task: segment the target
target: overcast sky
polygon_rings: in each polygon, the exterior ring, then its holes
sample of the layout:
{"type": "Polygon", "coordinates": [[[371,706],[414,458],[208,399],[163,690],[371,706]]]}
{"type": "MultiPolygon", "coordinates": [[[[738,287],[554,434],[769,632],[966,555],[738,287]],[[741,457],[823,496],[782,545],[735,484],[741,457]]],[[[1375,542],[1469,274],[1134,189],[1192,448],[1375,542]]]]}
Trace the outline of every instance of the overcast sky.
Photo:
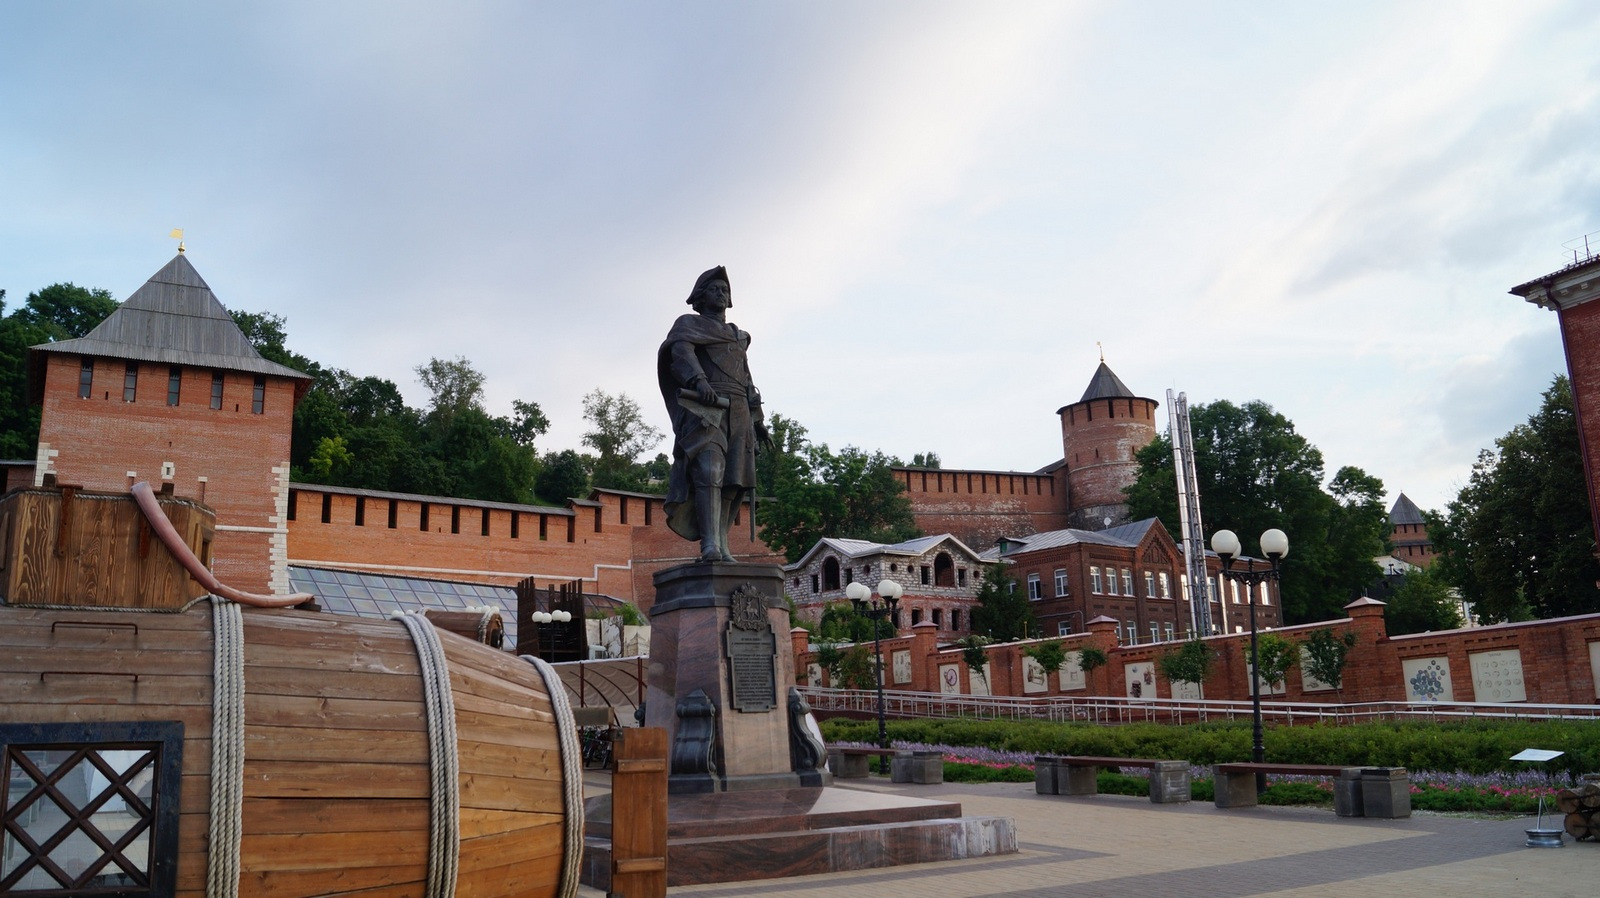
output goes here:
{"type": "Polygon", "coordinates": [[[735,302],[729,318],[753,333],[752,367],[770,410],[799,420],[816,440],[898,454],[938,451],[947,467],[1031,471],[1062,457],[1057,408],[1080,399],[1100,356],[1134,392],[1163,402],[1170,387],[1197,403],[1262,399],[1323,451],[1328,472],[1357,465],[1426,508],[1442,507],[1465,482],[1477,452],[1530,414],[1564,360],[1555,316],[1506,293],[1572,260],[1564,244],[1600,228],[1600,26],[1593,2],[1089,3],[391,2],[11,3],[0,6],[0,279],[12,310],[33,290],[64,280],[126,297],[175,254],[170,228],[186,228],[189,258],[228,307],[285,316],[292,349],[328,365],[395,380],[414,406],[427,401],[412,369],[430,357],[466,356],[486,374],[489,411],[505,415],[514,397],[540,403],[553,423],[540,449],[580,448],[582,395],[595,388],[630,394],[664,430],[654,353],[701,270],[727,265],[735,302]]]}

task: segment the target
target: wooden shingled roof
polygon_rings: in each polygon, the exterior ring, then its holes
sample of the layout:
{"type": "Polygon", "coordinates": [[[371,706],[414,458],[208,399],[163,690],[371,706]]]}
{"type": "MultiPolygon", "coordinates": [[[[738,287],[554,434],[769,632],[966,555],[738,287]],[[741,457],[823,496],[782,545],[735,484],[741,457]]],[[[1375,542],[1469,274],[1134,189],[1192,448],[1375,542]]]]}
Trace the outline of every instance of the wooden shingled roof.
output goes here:
{"type": "Polygon", "coordinates": [[[262,358],[190,262],[181,252],[130,296],[98,326],[84,337],[30,347],[36,398],[42,395],[44,353],[62,353],[253,373],[295,380],[297,401],[310,387],[310,375],[262,358]]]}

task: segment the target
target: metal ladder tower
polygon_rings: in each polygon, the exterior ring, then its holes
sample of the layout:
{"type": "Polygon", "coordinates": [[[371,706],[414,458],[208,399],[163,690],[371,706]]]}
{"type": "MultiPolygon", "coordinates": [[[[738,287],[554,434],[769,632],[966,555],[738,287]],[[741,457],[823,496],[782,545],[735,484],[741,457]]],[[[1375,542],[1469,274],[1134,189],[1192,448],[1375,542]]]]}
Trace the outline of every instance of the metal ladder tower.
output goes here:
{"type": "Polygon", "coordinates": [[[1167,389],[1166,394],[1169,411],[1169,425],[1172,442],[1178,501],[1190,596],[1191,636],[1203,636],[1212,634],[1209,606],[1211,598],[1210,581],[1205,562],[1205,548],[1192,438],[1186,395],[1167,389]]]}

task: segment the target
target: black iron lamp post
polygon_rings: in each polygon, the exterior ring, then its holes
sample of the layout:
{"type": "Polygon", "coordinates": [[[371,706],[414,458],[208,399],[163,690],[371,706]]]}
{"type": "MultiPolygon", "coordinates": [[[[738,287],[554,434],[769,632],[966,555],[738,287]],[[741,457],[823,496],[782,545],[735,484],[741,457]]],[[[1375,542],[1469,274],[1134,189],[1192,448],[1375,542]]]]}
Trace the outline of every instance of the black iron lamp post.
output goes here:
{"type": "Polygon", "coordinates": [[[886,724],[880,632],[878,621],[885,619],[894,620],[898,602],[904,591],[902,586],[894,580],[884,579],[877,585],[877,593],[883,601],[869,600],[873,593],[864,583],[852,582],[846,588],[845,592],[857,613],[869,619],[873,626],[876,666],[878,734],[879,747],[885,749],[889,748],[886,724]]]}
{"type": "MultiPolygon", "coordinates": [[[[1264,738],[1260,700],[1260,681],[1255,587],[1265,582],[1276,582],[1280,580],[1280,562],[1288,553],[1288,540],[1284,531],[1274,528],[1264,532],[1260,539],[1261,551],[1268,557],[1270,568],[1256,572],[1253,558],[1246,558],[1247,570],[1235,571],[1231,568],[1241,553],[1241,544],[1236,534],[1229,530],[1218,530],[1212,537],[1211,546],[1220,559],[1223,576],[1247,585],[1251,644],[1253,731],[1252,760],[1258,764],[1265,761],[1264,738]]],[[[1258,792],[1265,787],[1265,774],[1257,773],[1258,792]]]]}

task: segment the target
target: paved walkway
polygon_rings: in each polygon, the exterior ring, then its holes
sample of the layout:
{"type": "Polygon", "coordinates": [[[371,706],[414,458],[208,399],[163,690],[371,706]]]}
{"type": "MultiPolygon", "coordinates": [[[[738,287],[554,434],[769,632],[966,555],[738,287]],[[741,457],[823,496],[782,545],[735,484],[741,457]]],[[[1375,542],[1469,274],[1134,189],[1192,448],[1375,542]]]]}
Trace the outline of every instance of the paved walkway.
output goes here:
{"type": "MultiPolygon", "coordinates": [[[[671,888],[669,895],[744,896],[811,898],[870,895],[874,898],[967,898],[971,896],[1072,896],[1145,898],[1242,896],[1388,898],[1423,896],[1516,898],[1520,896],[1593,896],[1600,893],[1600,844],[1567,842],[1562,849],[1526,849],[1523,832],[1534,818],[1495,820],[1423,815],[1396,821],[1337,818],[1330,809],[1264,807],[1222,811],[1207,803],[1156,806],[1141,798],[1121,796],[1068,797],[1035,795],[1031,784],[895,785],[878,780],[842,786],[960,801],[967,814],[1012,816],[1017,823],[1020,852],[1016,855],[784,879],[671,888]]],[[[605,893],[584,887],[578,894],[597,898],[605,893]]]]}

